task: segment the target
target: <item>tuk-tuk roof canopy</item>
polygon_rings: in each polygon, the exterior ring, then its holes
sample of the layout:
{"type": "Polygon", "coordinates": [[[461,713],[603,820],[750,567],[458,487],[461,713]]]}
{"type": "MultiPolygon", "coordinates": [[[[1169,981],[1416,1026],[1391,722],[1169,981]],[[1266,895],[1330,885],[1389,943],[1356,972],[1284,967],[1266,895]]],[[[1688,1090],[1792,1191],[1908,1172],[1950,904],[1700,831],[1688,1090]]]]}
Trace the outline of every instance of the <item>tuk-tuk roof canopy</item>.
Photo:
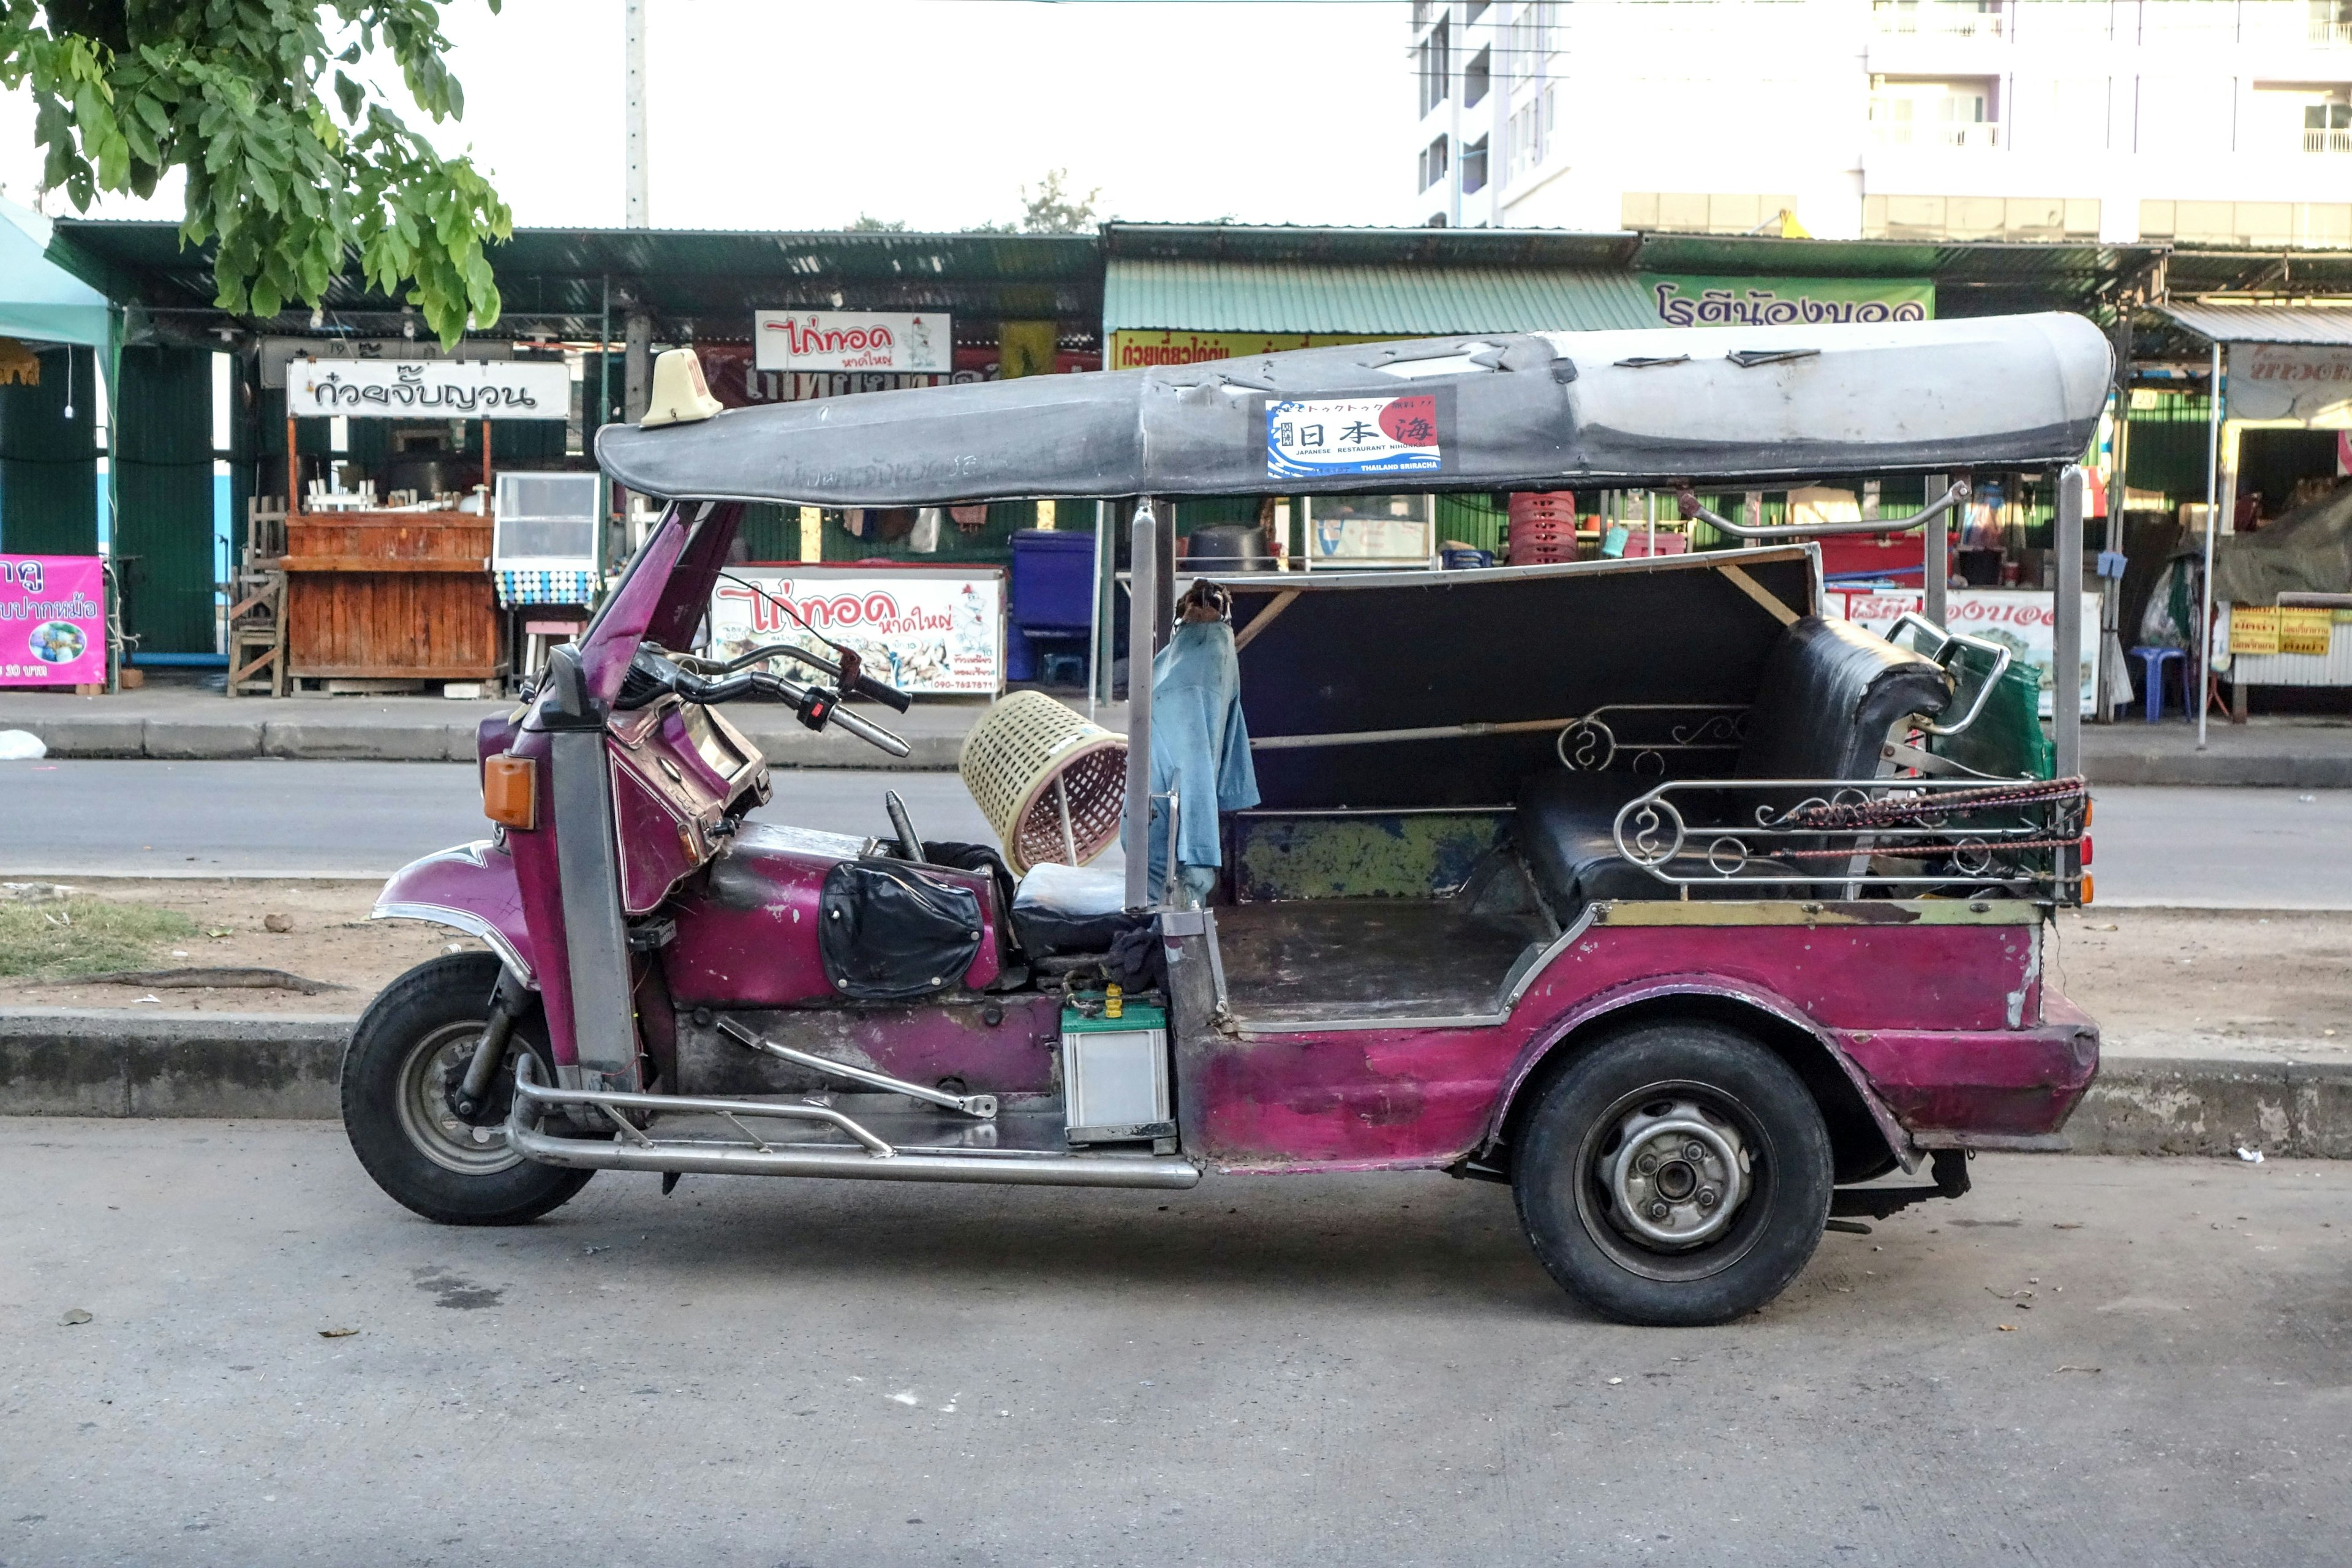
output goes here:
{"type": "Polygon", "coordinates": [[[1473,335],[1313,349],[1173,367],[967,384],[723,411],[703,421],[649,429],[608,425],[597,433],[598,460],[621,484],[657,497],[900,508],[993,500],[1640,487],[1696,480],[1776,487],[1822,475],[2041,467],[2076,459],[2087,445],[2110,388],[2113,354],[2105,334],[2080,316],[2046,314],[1948,321],[1473,335]]]}

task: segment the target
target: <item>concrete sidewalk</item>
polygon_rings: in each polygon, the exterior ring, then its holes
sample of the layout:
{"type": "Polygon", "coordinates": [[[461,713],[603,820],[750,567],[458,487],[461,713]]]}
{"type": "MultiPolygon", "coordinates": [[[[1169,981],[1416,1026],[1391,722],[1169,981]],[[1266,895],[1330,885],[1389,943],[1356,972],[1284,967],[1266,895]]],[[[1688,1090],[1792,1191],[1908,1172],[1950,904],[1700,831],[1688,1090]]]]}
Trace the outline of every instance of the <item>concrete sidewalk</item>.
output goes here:
{"type": "MultiPolygon", "coordinates": [[[[89,698],[39,690],[0,689],[0,730],[22,729],[39,736],[53,756],[68,758],[142,758],[174,761],[275,759],[320,761],[473,762],[478,723],[515,707],[509,700],[447,700],[436,697],[309,697],[230,700],[184,679],[170,679],[116,695],[89,698]]],[[[778,705],[747,702],[729,706],[727,715],[777,767],[953,771],[964,736],[991,704],[982,698],[924,698],[903,716],[866,703],[854,710],[908,741],[911,755],[901,761],[840,731],[811,732],[778,705]]],[[[1124,727],[1123,705],[1103,719],[1114,730],[1124,727]]],[[[1058,693],[1083,711],[1082,695],[1058,693]]]]}
{"type": "MultiPolygon", "coordinates": [[[[0,690],[0,729],[25,729],[40,737],[55,757],[205,760],[474,761],[476,729],[482,718],[511,710],[509,700],[447,700],[435,697],[314,697],[227,700],[172,671],[140,690],[96,699],[20,689],[0,690]]],[[[2217,720],[2210,725],[2208,750],[2198,752],[2194,726],[2173,718],[2151,726],[2134,719],[2084,729],[2084,770],[2095,784],[2352,788],[2352,721],[2261,719],[2239,727],[2217,720]]],[[[910,757],[896,760],[845,734],[811,732],[774,704],[740,703],[726,711],[777,767],[950,771],[964,736],[990,704],[980,698],[927,698],[903,716],[866,706],[859,709],[911,742],[910,757]]],[[[1125,731],[1123,703],[1097,715],[1107,728],[1125,731]]],[[[1079,693],[1052,693],[1083,711],[1079,693]]]]}
{"type": "MultiPolygon", "coordinates": [[[[336,1075],[355,1017],[341,1016],[28,1008],[0,1014],[0,1115],[133,1118],[332,1119],[340,1115],[336,1075]]],[[[2216,1039],[2208,1056],[2158,1055],[2118,1041],[2105,1055],[2100,1076],[2065,1130],[2074,1153],[2230,1156],[2242,1147],[2276,1157],[2352,1158],[2352,1062],[2341,1052],[2256,1049],[2216,1039]]]]}

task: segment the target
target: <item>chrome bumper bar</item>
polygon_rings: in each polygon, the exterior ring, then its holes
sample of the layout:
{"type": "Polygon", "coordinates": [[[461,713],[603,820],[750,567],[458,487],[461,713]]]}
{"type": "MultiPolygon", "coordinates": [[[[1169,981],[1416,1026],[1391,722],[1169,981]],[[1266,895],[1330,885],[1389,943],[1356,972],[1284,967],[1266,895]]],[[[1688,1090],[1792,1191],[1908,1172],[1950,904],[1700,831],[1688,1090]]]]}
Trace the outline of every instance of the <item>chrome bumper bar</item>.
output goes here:
{"type": "Polygon", "coordinates": [[[514,1101],[505,1128],[509,1148],[535,1162],[571,1168],[874,1180],[1187,1190],[1199,1181],[1200,1169],[1182,1158],[988,1150],[967,1152],[893,1147],[841,1112],[821,1106],[559,1089],[540,1084],[535,1063],[527,1058],[517,1062],[514,1101]],[[632,1110],[718,1117],[744,1136],[740,1142],[654,1138],[622,1113],[632,1110]],[[823,1121],[855,1139],[857,1146],[768,1142],[745,1125],[745,1118],[823,1121]],[[619,1133],[612,1142],[553,1135],[540,1130],[541,1117],[551,1108],[593,1105],[619,1133]]]}

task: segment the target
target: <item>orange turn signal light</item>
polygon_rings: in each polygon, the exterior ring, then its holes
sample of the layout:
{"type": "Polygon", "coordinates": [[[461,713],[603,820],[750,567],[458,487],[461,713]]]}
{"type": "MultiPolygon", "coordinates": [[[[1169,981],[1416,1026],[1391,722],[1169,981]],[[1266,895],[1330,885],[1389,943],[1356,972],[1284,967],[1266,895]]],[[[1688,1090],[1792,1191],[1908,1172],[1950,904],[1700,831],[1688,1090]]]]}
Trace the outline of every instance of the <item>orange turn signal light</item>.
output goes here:
{"type": "Polygon", "coordinates": [[[2094,902],[2095,895],[2094,877],[2085,874],[2080,878],[2080,890],[2079,904],[2087,906],[2094,902]]]}
{"type": "Polygon", "coordinates": [[[536,760],[502,753],[487,759],[482,768],[482,788],[485,815],[492,821],[511,829],[529,831],[535,829],[537,811],[536,760]]]}

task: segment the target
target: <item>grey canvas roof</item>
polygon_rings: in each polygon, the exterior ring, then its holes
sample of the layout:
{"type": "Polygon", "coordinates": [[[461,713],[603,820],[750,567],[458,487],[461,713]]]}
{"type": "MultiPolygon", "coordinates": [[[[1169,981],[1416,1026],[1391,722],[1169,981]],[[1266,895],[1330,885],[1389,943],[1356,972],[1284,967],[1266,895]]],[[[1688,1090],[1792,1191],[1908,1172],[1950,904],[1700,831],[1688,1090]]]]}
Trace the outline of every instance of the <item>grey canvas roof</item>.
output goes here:
{"type": "Polygon", "coordinates": [[[2075,459],[2086,446],[2108,392],[2113,361],[2106,337],[2082,317],[2055,313],[1938,321],[1475,335],[1308,350],[1160,369],[1032,377],[729,410],[698,423],[649,429],[607,425],[596,436],[598,460],[623,485],[660,497],[888,507],[995,500],[1639,486],[1693,479],[1775,485],[1822,474],[2033,467],[2075,459]],[[1363,437],[1362,461],[1332,446],[1342,431],[1363,437]]]}

